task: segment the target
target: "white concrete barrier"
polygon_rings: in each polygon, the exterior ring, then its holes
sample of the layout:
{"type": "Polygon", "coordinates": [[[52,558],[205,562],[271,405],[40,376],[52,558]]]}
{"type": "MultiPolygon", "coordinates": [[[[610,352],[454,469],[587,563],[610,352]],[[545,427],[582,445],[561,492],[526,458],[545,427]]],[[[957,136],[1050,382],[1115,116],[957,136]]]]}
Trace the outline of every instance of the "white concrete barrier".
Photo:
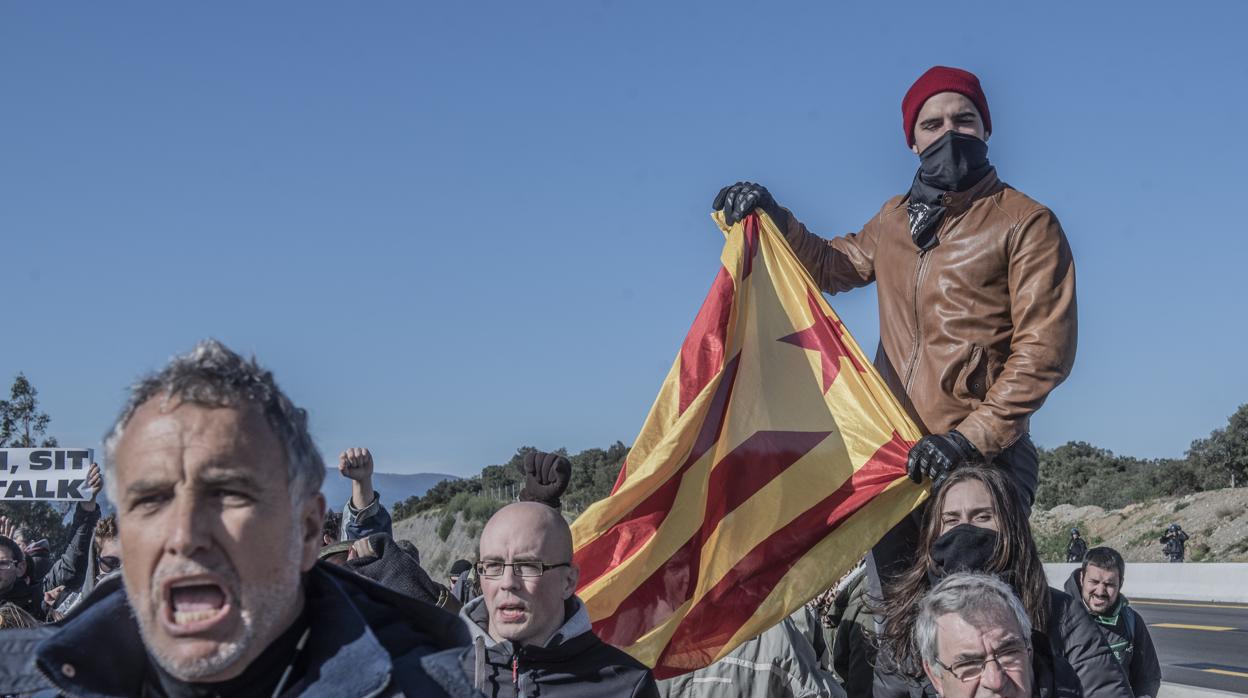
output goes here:
{"type": "Polygon", "coordinates": [[[1241,696],[1242,694],[1219,690],[1163,682],[1158,694],[1158,698],[1222,698],[1228,696],[1241,696]]]}
{"type": "MultiPolygon", "coordinates": [[[[1128,598],[1180,600],[1248,603],[1248,563],[1127,563],[1122,591],[1128,598]]],[[[1072,571],[1080,565],[1072,563],[1050,563],[1044,565],[1050,585],[1062,589],[1072,571]]]]}

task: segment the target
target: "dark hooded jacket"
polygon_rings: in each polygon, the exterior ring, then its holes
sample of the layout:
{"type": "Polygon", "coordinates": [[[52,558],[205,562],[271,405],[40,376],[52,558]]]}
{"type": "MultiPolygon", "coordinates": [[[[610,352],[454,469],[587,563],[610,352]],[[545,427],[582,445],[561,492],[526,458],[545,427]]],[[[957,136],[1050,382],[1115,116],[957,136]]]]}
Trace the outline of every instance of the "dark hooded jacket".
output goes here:
{"type": "Polygon", "coordinates": [[[100,510],[98,506],[88,511],[76,505],[71,523],[70,539],[60,558],[50,559],[50,548],[46,538],[33,543],[25,554],[27,573],[25,578],[19,578],[10,589],[0,594],[0,602],[13,603],[40,621],[47,617],[43,604],[43,592],[64,585],[69,592],[81,588],[85,579],[95,526],[100,517],[100,510]]]}
{"type": "Polygon", "coordinates": [[[1073,597],[1050,586],[1050,613],[1047,633],[1052,640],[1054,653],[1065,657],[1073,668],[1083,689],[1084,695],[1097,698],[1113,696],[1133,696],[1125,672],[1117,661],[1103,636],[1077,596],[1073,597]]]}
{"type": "Polygon", "coordinates": [[[80,589],[86,579],[89,557],[94,538],[94,529],[101,516],[101,511],[98,505],[89,511],[80,506],[75,506],[71,524],[70,538],[60,558],[54,561],[36,581],[41,581],[43,590],[50,590],[63,585],[69,590],[80,589]]]}
{"type": "Polygon", "coordinates": [[[0,594],[0,603],[10,603],[18,607],[39,621],[43,621],[46,616],[43,607],[43,593],[42,586],[38,584],[33,585],[24,578],[16,578],[12,586],[0,594]]]}
{"type": "Polygon", "coordinates": [[[488,612],[482,596],[471,601],[459,612],[473,637],[473,647],[445,651],[423,659],[427,673],[452,696],[485,696],[489,698],[552,698],[596,696],[658,698],[657,685],[649,669],[627,654],[601,641],[592,631],[585,607],[574,595],[565,606],[565,623],[544,646],[515,646],[510,641],[496,642],[488,634],[488,612]]]}
{"type": "MultiPolygon", "coordinates": [[[[354,573],[321,563],[304,576],[305,614],[311,630],[304,651],[306,668],[282,695],[322,696],[340,698],[394,696],[440,696],[445,695],[420,666],[421,657],[443,649],[468,644],[468,637],[461,623],[451,614],[393,592],[354,573]]],[[[103,581],[60,625],[0,633],[0,694],[24,694],[102,698],[140,695],[150,664],[119,577],[110,577],[103,581]]]]}
{"type": "MultiPolygon", "coordinates": [[[[1156,650],[1144,620],[1134,609],[1130,608],[1127,598],[1120,593],[1117,603],[1109,613],[1099,614],[1088,611],[1107,641],[1116,658],[1127,673],[1133,691],[1136,696],[1157,696],[1162,678],[1156,650]]],[[[1066,592],[1075,598],[1081,599],[1082,569],[1075,569],[1064,585],[1066,592]]]]}
{"type": "Polygon", "coordinates": [[[388,533],[376,533],[367,538],[375,555],[347,560],[347,567],[391,589],[416,599],[456,612],[461,606],[446,587],[433,581],[421,566],[416,549],[407,541],[395,541],[388,533]]]}

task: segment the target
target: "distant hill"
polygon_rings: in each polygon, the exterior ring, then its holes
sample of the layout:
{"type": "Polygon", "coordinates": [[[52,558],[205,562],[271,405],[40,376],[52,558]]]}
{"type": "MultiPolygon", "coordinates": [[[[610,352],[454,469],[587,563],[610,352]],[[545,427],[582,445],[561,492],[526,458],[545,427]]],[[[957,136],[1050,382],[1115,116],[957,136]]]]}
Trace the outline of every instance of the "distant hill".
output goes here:
{"type": "Polygon", "coordinates": [[[1047,562],[1063,562],[1071,528],[1078,528],[1091,547],[1104,545],[1115,548],[1130,562],[1164,562],[1159,538],[1171,523],[1178,523],[1189,536],[1186,547],[1188,562],[1248,562],[1248,488],[1238,487],[1157,498],[1133,503],[1119,509],[1108,509],[1093,505],[1080,506],[1061,504],[1049,510],[1033,509],[1031,520],[1032,531],[1042,557],[1047,562]]]}
{"type": "MultiPolygon", "coordinates": [[[[457,476],[432,473],[404,474],[385,473],[374,473],[373,479],[374,487],[380,495],[383,505],[392,510],[396,502],[402,501],[414,496],[422,496],[437,483],[446,480],[459,480],[457,476]]],[[[329,468],[322,489],[330,510],[340,510],[351,494],[351,482],[340,475],[336,468],[329,468]]]]}

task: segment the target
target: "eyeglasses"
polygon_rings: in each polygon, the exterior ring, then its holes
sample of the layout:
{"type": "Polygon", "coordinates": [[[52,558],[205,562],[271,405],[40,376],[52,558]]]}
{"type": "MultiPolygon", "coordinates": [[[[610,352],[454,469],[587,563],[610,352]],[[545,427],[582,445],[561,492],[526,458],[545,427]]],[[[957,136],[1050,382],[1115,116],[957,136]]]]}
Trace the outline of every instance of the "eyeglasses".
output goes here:
{"type": "Polygon", "coordinates": [[[958,662],[950,666],[946,665],[938,659],[935,660],[938,665],[949,671],[960,681],[965,682],[975,679],[981,676],[987,664],[992,661],[996,662],[1002,671],[1018,670],[1023,667],[1032,649],[1029,645],[1020,645],[999,650],[981,660],[972,659],[958,662]]]}
{"type": "Polygon", "coordinates": [[[0,570],[7,570],[15,568],[18,563],[12,560],[0,560],[0,570]]]}
{"type": "Polygon", "coordinates": [[[496,578],[502,576],[506,567],[511,567],[514,575],[524,578],[541,577],[548,570],[561,567],[570,567],[570,562],[551,564],[538,561],[527,561],[505,562],[498,560],[484,560],[477,563],[476,569],[479,576],[485,578],[496,578]]]}
{"type": "Polygon", "coordinates": [[[102,571],[108,572],[116,569],[120,566],[121,562],[120,558],[117,556],[102,556],[97,559],[102,571]]]}

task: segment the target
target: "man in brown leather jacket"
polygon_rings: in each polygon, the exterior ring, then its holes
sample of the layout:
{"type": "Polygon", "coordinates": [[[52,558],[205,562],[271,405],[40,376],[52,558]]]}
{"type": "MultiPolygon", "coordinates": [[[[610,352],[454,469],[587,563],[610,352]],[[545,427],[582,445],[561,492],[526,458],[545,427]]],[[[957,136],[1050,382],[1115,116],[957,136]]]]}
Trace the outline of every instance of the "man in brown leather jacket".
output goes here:
{"type": "Polygon", "coordinates": [[[965,71],[935,66],[916,81],[903,102],[903,123],[908,146],[920,157],[921,165],[909,192],[889,199],[860,232],[828,240],[814,235],[760,185],[743,182],[724,189],[716,198],[715,209],[724,209],[732,222],[759,206],[770,213],[813,278],[826,292],[837,293],[877,282],[881,336],[875,366],[917,423],[928,433],[911,451],[912,476],[939,478],[950,470],[970,462],[990,463],[1006,469],[1028,505],[1033,500],[1037,479],[1035,449],[1028,436],[1030,416],[1072,369],[1076,343],[1075,275],[1071,251],[1057,217],[1047,208],[1002,182],[986,157],[992,121],[977,77],[965,71]]]}
{"type": "MultiPolygon", "coordinates": [[[[838,293],[877,282],[880,338],[875,367],[926,435],[910,450],[910,475],[917,482],[929,476],[937,487],[947,472],[973,462],[1002,467],[1015,484],[1023,504],[1029,509],[1037,486],[1037,453],[1029,437],[1029,418],[1071,370],[1075,354],[1077,325],[1074,268],[1071,250],[1056,216],[1047,208],[1001,181],[987,159],[987,143],[992,127],[987,101],[976,77],[967,71],[937,66],[916,80],[903,100],[903,127],[907,144],[921,162],[908,193],[891,198],[860,232],[827,240],[812,233],[760,185],[744,181],[722,189],[712,205],[734,222],[759,207],[771,215],[814,280],[827,292],[838,293]]],[[[912,520],[899,526],[909,529],[903,540],[918,533],[912,520]]],[[[887,548],[899,530],[880,541],[887,548]]]]}

